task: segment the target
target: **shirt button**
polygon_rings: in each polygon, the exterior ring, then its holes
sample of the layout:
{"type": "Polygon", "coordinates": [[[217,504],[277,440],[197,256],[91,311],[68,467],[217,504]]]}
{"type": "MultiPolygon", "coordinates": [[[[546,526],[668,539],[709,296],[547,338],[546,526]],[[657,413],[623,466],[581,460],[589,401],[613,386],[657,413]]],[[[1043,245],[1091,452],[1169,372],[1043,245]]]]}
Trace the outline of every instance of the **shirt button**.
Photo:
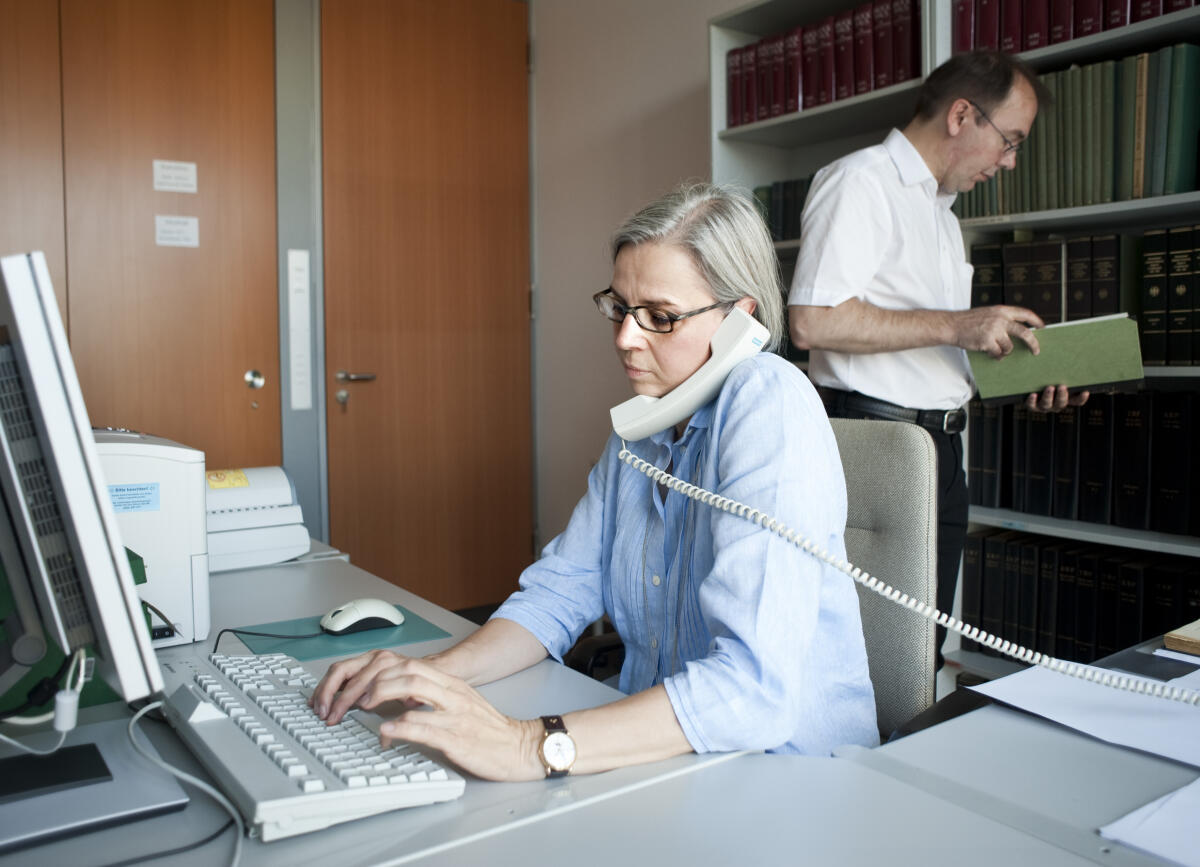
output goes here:
{"type": "Polygon", "coordinates": [[[657,638],[652,638],[650,642],[651,649],[657,649],[658,645],[658,642],[657,638]]]}
{"type": "Polygon", "coordinates": [[[656,574],[652,576],[652,584],[655,586],[659,586],[661,583],[661,579],[659,575],[656,574]]]}

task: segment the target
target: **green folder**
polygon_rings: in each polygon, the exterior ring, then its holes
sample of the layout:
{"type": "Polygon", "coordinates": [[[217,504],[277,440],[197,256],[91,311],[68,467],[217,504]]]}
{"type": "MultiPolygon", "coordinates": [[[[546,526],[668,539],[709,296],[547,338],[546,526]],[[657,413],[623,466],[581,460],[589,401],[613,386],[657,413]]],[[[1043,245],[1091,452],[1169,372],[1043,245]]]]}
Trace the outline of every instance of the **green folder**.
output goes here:
{"type": "Polygon", "coordinates": [[[1024,342],[1017,339],[1011,355],[998,359],[977,351],[969,351],[967,355],[981,400],[989,401],[1023,397],[1051,385],[1066,385],[1073,388],[1096,388],[1132,384],[1144,378],[1137,323],[1124,313],[1053,324],[1035,332],[1041,351],[1035,357],[1024,342]]]}

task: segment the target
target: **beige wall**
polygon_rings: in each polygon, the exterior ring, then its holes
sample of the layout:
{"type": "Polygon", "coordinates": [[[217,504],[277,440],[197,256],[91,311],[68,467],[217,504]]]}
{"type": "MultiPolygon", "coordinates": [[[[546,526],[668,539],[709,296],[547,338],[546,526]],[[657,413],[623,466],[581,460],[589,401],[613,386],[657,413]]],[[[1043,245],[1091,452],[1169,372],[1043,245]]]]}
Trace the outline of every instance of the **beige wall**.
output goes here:
{"type": "Polygon", "coordinates": [[[707,20],[741,4],[734,0],[534,0],[530,3],[534,67],[532,80],[535,319],[534,328],[534,374],[536,501],[540,540],[543,544],[562,530],[585,487],[586,475],[610,431],[608,408],[631,395],[615,357],[609,328],[594,310],[589,296],[608,285],[611,275],[607,241],[624,217],[683,179],[709,176],[707,20]]]}

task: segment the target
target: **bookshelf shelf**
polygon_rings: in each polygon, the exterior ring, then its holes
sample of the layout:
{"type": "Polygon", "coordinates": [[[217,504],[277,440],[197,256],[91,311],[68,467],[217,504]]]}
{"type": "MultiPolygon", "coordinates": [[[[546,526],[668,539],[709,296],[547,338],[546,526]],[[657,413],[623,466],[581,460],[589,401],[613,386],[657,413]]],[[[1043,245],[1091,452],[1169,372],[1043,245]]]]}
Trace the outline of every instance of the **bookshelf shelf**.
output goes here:
{"type": "Polygon", "coordinates": [[[892,86],[797,112],[720,131],[717,137],[723,141],[745,142],[782,148],[797,147],[819,139],[844,137],[864,130],[903,125],[911,116],[921,79],[911,79],[892,86]]]}
{"type": "Polygon", "coordinates": [[[1137,228],[1152,222],[1167,223],[1177,220],[1192,220],[1200,210],[1200,191],[1101,204],[1091,206],[966,219],[961,221],[963,230],[984,233],[1006,233],[1018,229],[1051,229],[1056,230],[1137,228]]]}
{"type": "Polygon", "coordinates": [[[807,0],[803,3],[791,2],[764,2],[747,4],[726,14],[711,19],[710,26],[760,36],[783,31],[798,24],[819,19],[846,9],[853,4],[845,0],[807,0]]]}
{"type": "Polygon", "coordinates": [[[1098,524],[1033,515],[1007,510],[972,505],[969,514],[969,522],[976,524],[1104,545],[1200,558],[1200,538],[1158,532],[1134,530],[1107,524],[1098,524]]]}
{"type": "Polygon", "coordinates": [[[1022,53],[1018,55],[1039,72],[1063,68],[1080,61],[1091,62],[1146,50],[1168,44],[1194,40],[1200,37],[1200,7],[1192,7],[1163,15],[1144,21],[1022,53]]]}
{"type": "Polygon", "coordinates": [[[1143,370],[1145,378],[1166,379],[1177,379],[1200,378],[1200,366],[1164,366],[1160,367],[1145,367],[1143,370]]]}

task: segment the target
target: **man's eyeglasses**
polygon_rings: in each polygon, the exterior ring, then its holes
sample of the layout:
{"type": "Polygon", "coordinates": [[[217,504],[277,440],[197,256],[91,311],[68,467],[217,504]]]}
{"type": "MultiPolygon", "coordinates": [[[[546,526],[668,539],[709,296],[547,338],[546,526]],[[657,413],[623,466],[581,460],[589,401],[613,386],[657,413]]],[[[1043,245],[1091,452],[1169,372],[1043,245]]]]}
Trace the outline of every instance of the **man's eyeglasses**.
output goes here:
{"type": "Polygon", "coordinates": [[[1000,136],[1004,142],[1005,146],[1004,151],[1005,154],[1011,153],[1015,154],[1020,150],[1022,142],[1013,143],[990,118],[986,112],[977,104],[973,101],[969,100],[968,101],[1000,136]]]}
{"type": "Polygon", "coordinates": [[[680,314],[673,313],[653,307],[643,306],[630,307],[617,300],[611,287],[594,295],[593,299],[599,311],[608,319],[620,324],[628,314],[632,314],[637,325],[644,330],[656,333],[671,333],[676,322],[714,309],[732,307],[734,302],[721,302],[680,314]]]}

